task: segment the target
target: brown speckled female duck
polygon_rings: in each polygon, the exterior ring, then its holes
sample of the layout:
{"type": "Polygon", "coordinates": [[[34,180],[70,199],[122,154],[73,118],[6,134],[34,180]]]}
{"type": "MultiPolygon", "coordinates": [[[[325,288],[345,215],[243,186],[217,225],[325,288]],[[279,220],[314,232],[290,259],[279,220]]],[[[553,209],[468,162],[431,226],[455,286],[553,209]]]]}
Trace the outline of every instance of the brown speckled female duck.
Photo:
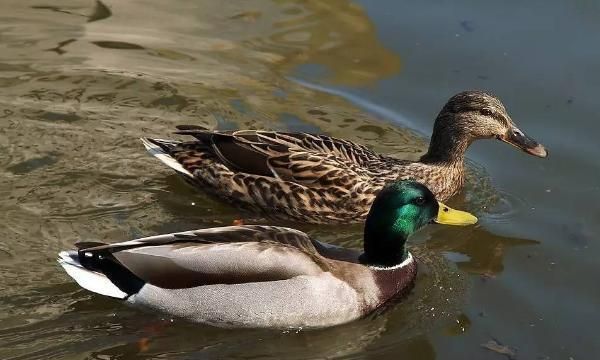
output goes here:
{"type": "Polygon", "coordinates": [[[156,236],[114,244],[80,243],[78,251],[64,251],[59,254],[59,262],[68,274],[84,288],[99,294],[123,300],[130,304],[196,322],[225,327],[298,328],[331,326],[358,319],[405,295],[412,287],[417,271],[416,261],[404,247],[408,236],[432,221],[454,225],[474,224],[477,219],[468,213],[454,210],[438,203],[427,187],[412,181],[399,181],[389,185],[379,192],[367,217],[364,234],[364,252],[324,244],[297,230],[271,226],[236,226],[206,229],[156,236]]]}
{"type": "Polygon", "coordinates": [[[196,141],[183,142],[157,139],[142,139],[147,149],[155,156],[187,178],[191,183],[232,203],[273,215],[311,223],[340,223],[357,222],[364,219],[376,194],[387,182],[398,179],[414,179],[424,184],[443,202],[458,192],[464,184],[464,161],[466,148],[476,139],[495,138],[515,146],[534,156],[546,157],[547,153],[543,146],[524,134],[512,121],[499,99],[485,92],[467,91],[451,97],[436,118],[428,152],[417,161],[400,160],[374,152],[364,146],[345,140],[322,135],[249,130],[233,131],[211,131],[194,126],[179,126],[177,133],[195,137],[196,141]]]}

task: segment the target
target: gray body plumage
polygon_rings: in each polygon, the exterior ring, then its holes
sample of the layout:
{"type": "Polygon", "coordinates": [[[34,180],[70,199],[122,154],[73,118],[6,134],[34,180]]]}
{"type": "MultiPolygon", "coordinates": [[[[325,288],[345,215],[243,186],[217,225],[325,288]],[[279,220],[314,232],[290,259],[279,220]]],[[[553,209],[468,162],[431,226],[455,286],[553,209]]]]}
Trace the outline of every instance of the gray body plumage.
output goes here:
{"type": "Polygon", "coordinates": [[[114,244],[84,244],[78,252],[62,253],[59,262],[81,286],[97,293],[124,299],[130,304],[196,322],[225,327],[280,328],[309,328],[330,326],[345,323],[366,315],[406,293],[411,287],[416,275],[416,263],[411,256],[395,267],[381,269],[364,265],[357,260],[361,252],[322,244],[299,231],[287,228],[266,226],[231,226],[155,236],[114,244]]]}
{"type": "Polygon", "coordinates": [[[322,273],[317,275],[304,275],[285,280],[236,284],[216,284],[183,289],[165,289],[149,284],[144,285],[139,293],[133,295],[126,301],[191,321],[220,327],[285,328],[306,328],[331,326],[351,321],[358,318],[362,315],[358,292],[346,283],[329,273],[322,273]]]}

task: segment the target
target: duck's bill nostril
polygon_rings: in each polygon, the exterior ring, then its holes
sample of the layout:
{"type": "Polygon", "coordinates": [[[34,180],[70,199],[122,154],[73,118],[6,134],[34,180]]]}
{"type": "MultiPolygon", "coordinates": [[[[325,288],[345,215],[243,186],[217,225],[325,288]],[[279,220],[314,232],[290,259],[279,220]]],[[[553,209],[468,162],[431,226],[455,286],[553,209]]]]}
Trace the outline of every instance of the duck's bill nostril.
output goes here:
{"type": "Polygon", "coordinates": [[[458,225],[471,225],[477,223],[477,218],[471,214],[467,212],[462,211],[453,209],[438,201],[438,213],[434,220],[437,224],[458,225]]]}
{"type": "Polygon", "coordinates": [[[514,128],[508,130],[505,136],[499,136],[498,139],[505,142],[510,144],[532,155],[543,158],[547,156],[547,151],[544,146],[540,144],[536,141],[528,136],[518,129],[514,128]]]}

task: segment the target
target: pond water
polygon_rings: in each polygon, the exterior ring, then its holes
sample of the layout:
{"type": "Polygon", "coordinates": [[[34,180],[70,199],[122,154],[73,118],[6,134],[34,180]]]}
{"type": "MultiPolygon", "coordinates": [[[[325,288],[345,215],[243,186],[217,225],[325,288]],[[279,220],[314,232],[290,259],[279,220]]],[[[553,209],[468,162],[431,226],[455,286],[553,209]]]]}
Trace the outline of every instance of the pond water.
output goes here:
{"type": "MultiPolygon", "coordinates": [[[[600,4],[592,1],[424,1],[221,1],[5,0],[0,3],[0,343],[1,359],[265,358],[278,359],[338,358],[417,359],[590,359],[599,357],[600,249],[596,236],[600,230],[599,133],[600,41],[600,4]],[[168,137],[176,124],[200,124],[223,129],[252,128],[320,132],[353,140],[394,156],[416,158],[425,150],[436,113],[452,94],[467,89],[486,89],[499,96],[520,128],[549,148],[548,159],[536,159],[496,141],[479,141],[469,149],[469,184],[450,204],[473,211],[481,221],[476,227],[458,228],[431,226],[410,239],[410,247],[422,265],[416,287],[406,300],[380,316],[329,329],[293,332],[214,329],[139,311],[81,289],[56,265],[56,253],[81,240],[114,242],[159,233],[230,224],[244,214],[189,188],[174,174],[144,152],[139,136],[168,137]]],[[[327,242],[358,247],[361,243],[361,226],[322,227],[293,225],[327,242]]]]}

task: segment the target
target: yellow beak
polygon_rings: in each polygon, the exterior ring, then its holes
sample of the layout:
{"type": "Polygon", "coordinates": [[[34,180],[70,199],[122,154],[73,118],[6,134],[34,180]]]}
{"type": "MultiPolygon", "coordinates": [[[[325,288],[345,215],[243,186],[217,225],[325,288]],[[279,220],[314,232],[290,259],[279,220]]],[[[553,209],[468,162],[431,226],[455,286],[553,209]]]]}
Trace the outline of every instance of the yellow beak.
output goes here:
{"type": "Polygon", "coordinates": [[[477,223],[478,219],[470,213],[458,210],[453,209],[442,203],[438,201],[439,209],[437,217],[433,221],[440,224],[453,225],[462,225],[460,226],[471,225],[477,223]]]}

